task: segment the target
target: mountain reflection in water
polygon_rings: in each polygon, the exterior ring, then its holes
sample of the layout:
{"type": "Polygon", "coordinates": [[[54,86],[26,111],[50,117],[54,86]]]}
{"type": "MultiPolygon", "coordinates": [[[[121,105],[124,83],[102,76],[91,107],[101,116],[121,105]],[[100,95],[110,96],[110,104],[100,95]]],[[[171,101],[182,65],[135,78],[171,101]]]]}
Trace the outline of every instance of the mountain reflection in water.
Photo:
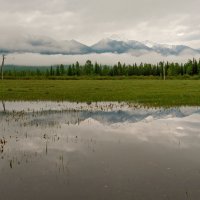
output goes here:
{"type": "Polygon", "coordinates": [[[56,104],[35,102],[30,107],[28,103],[16,102],[7,102],[7,113],[0,112],[0,197],[7,200],[14,199],[84,199],[145,199],[151,200],[160,199],[198,199],[200,195],[199,185],[200,181],[200,161],[199,157],[200,145],[200,109],[196,107],[188,107],[164,109],[149,109],[116,103],[110,107],[110,103],[88,105],[67,103],[56,104]]]}

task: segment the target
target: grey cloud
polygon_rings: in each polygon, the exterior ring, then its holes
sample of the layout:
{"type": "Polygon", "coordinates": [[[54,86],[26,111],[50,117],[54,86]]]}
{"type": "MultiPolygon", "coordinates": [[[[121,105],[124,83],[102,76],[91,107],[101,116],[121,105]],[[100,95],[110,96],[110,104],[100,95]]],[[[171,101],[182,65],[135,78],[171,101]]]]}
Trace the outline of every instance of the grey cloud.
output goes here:
{"type": "Polygon", "coordinates": [[[185,40],[186,41],[199,41],[200,39],[200,30],[196,30],[192,31],[193,30],[186,30],[188,31],[184,33],[180,33],[180,36],[183,41],[185,40]]]}
{"type": "MultiPolygon", "coordinates": [[[[1,26],[0,37],[0,45],[20,46],[20,38],[25,38],[26,35],[35,37],[39,35],[43,35],[58,40],[75,39],[90,45],[103,38],[114,34],[141,41],[146,40],[150,40],[168,43],[180,43],[185,42],[188,46],[191,40],[191,45],[195,47],[200,47],[200,38],[196,35],[189,32],[195,32],[199,27],[200,16],[199,12],[200,0],[168,0],[108,0],[64,0],[22,0],[18,1],[14,0],[0,0],[0,22],[1,26]]],[[[36,46],[50,41],[38,41],[34,41],[36,46]]]]}

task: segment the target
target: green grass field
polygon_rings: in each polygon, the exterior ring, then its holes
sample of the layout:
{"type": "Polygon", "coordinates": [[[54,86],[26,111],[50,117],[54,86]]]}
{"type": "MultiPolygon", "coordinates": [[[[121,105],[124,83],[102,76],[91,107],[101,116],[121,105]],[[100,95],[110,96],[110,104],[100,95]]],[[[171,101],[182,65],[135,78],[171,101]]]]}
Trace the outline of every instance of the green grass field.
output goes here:
{"type": "Polygon", "coordinates": [[[169,80],[165,81],[161,80],[5,80],[0,82],[0,99],[7,100],[42,100],[63,101],[63,100],[80,102],[103,101],[126,101],[131,102],[138,103],[149,106],[172,106],[189,105],[193,106],[196,105],[200,105],[200,80],[169,80]]]}

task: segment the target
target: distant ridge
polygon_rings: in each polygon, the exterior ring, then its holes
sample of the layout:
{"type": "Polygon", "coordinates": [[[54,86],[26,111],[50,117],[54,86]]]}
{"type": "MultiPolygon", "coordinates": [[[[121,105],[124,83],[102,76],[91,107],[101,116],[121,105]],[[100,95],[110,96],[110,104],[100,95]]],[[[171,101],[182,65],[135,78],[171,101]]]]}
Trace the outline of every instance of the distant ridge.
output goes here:
{"type": "Polygon", "coordinates": [[[5,54],[14,53],[36,53],[50,55],[58,54],[69,55],[80,55],[96,53],[97,54],[107,53],[122,54],[126,53],[130,54],[134,56],[142,56],[142,55],[154,52],[163,56],[172,56],[191,55],[191,56],[200,54],[200,49],[195,49],[188,46],[182,45],[173,45],[161,44],[149,41],[140,42],[133,40],[126,40],[126,41],[107,38],[103,39],[91,46],[88,46],[79,42],[75,40],[71,40],[59,41],[46,37],[34,37],[30,38],[25,38],[27,39],[13,46],[10,45],[6,46],[0,46],[0,53],[7,53],[5,54]]]}

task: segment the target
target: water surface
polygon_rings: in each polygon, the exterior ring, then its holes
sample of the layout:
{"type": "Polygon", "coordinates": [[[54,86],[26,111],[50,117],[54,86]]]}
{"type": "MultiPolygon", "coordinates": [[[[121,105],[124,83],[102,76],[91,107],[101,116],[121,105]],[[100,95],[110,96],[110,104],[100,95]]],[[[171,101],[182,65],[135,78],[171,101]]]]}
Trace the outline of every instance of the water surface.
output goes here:
{"type": "Polygon", "coordinates": [[[199,157],[200,147],[200,109],[196,107],[187,107],[164,109],[148,109],[122,103],[95,103],[81,104],[64,102],[60,103],[46,102],[6,102],[7,113],[0,112],[0,178],[0,199],[12,200],[43,199],[71,199],[80,200],[84,199],[91,200],[95,199],[136,200],[174,199],[178,200],[199,199],[200,193],[200,161],[199,157]]]}

